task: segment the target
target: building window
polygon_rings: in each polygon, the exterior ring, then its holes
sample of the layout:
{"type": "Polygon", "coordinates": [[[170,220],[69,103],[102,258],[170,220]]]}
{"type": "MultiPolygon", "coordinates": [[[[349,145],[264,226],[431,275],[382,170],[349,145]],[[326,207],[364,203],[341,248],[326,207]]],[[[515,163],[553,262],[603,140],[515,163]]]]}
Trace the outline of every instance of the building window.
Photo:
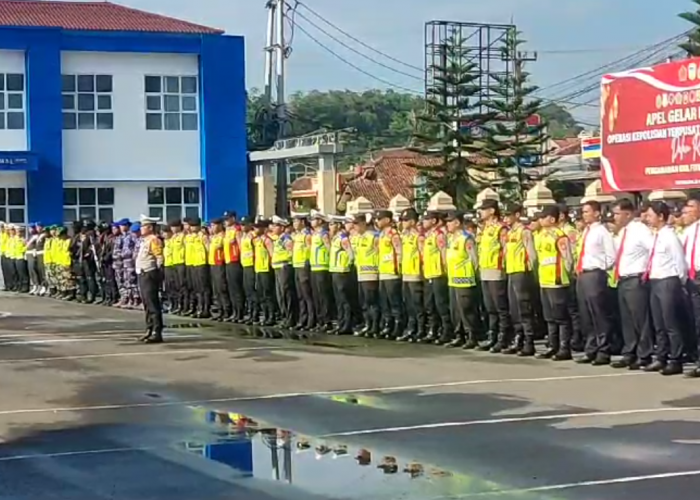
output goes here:
{"type": "Polygon", "coordinates": [[[291,164],[288,168],[288,186],[296,180],[302,177],[315,177],[317,174],[317,167],[301,164],[291,164]]]}
{"type": "Polygon", "coordinates": [[[0,74],[0,130],[21,130],[25,129],[25,79],[23,74],[0,74]]]}
{"type": "Polygon", "coordinates": [[[174,130],[197,131],[199,118],[198,111],[198,80],[196,76],[145,76],[146,110],[146,130],[174,130]]]}
{"type": "Polygon", "coordinates": [[[25,223],[26,192],[24,188],[0,188],[0,220],[6,222],[14,224],[21,224],[25,223]]]}
{"type": "Polygon", "coordinates": [[[154,217],[164,222],[185,218],[198,218],[200,215],[200,189],[197,187],[148,187],[148,195],[149,217],[154,217]]]}
{"type": "Polygon", "coordinates": [[[95,130],[112,130],[114,126],[114,118],[112,98],[113,88],[113,77],[109,75],[62,75],[62,94],[63,130],[95,130]]]}
{"type": "Polygon", "coordinates": [[[63,189],[64,204],[63,213],[64,222],[70,222],[78,220],[86,220],[110,222],[114,221],[114,188],[72,187],[63,189]]]}

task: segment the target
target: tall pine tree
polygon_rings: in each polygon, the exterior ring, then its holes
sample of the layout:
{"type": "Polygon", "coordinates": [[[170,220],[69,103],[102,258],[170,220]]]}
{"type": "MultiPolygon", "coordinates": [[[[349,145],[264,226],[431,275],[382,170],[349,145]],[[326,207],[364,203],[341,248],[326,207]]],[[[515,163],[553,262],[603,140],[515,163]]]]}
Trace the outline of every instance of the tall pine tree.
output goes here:
{"type": "Polygon", "coordinates": [[[521,37],[519,32],[514,29],[503,39],[501,51],[504,59],[512,62],[512,70],[504,75],[493,75],[494,85],[490,90],[494,96],[489,102],[489,107],[496,116],[487,129],[487,149],[503,170],[500,184],[501,198],[522,201],[525,193],[536,181],[542,180],[545,176],[535,174],[536,168],[544,166],[544,160],[549,139],[545,121],[541,119],[540,113],[542,101],[532,96],[539,88],[530,83],[530,75],[525,69],[525,60],[529,57],[520,49],[525,42],[521,37]],[[540,115],[539,122],[534,119],[540,115]]]}
{"type": "Polygon", "coordinates": [[[473,61],[465,40],[456,29],[445,41],[440,64],[427,69],[433,72],[433,82],[426,90],[426,110],[417,117],[417,125],[413,138],[411,150],[434,160],[432,167],[421,164],[414,165],[424,180],[420,190],[428,196],[442,190],[452,196],[455,204],[462,209],[471,208],[478,192],[490,184],[488,176],[483,173],[496,167],[489,160],[485,161],[483,131],[494,115],[484,107],[477,66],[473,61]]]}
{"type": "Polygon", "coordinates": [[[689,32],[687,40],[679,44],[680,48],[685,51],[689,57],[696,57],[700,56],[700,0],[692,0],[696,6],[696,10],[693,12],[687,12],[679,14],[679,17],[691,23],[693,26],[689,32]]]}

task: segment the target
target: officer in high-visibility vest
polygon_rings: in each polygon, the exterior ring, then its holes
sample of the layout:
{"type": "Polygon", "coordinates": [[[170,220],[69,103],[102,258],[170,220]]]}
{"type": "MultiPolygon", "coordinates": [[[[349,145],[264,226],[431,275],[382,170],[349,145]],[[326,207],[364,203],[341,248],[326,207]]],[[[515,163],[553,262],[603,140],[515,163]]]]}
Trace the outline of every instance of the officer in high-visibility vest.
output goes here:
{"type": "Polygon", "coordinates": [[[236,322],[243,319],[245,312],[245,297],[243,289],[243,272],[240,260],[240,242],[242,234],[241,226],[238,224],[236,212],[229,211],[224,214],[225,221],[224,250],[227,288],[232,309],[232,315],[226,319],[230,322],[236,322]]]}
{"type": "Polygon", "coordinates": [[[337,327],[330,332],[337,335],[349,335],[353,334],[351,290],[352,285],[351,270],[354,260],[354,254],[348,232],[344,229],[345,217],[339,216],[330,216],[330,224],[333,235],[330,248],[330,262],[329,269],[332,282],[337,314],[337,327]]]}
{"type": "Polygon", "coordinates": [[[505,267],[508,283],[509,303],[515,336],[513,344],[505,348],[503,352],[507,354],[523,353],[523,356],[531,356],[535,355],[533,320],[532,295],[535,291],[532,273],[536,266],[536,251],[531,231],[525,225],[523,219],[523,210],[521,205],[512,203],[506,207],[505,220],[509,227],[505,250],[505,267]]]}
{"type": "Polygon", "coordinates": [[[243,282],[246,304],[246,313],[242,322],[246,324],[252,324],[259,321],[260,308],[256,286],[255,261],[255,229],[253,226],[254,221],[252,217],[246,216],[241,219],[241,235],[240,244],[241,256],[240,260],[243,274],[243,282]]]}
{"type": "Polygon", "coordinates": [[[223,218],[215,218],[210,221],[210,228],[211,236],[209,237],[208,252],[208,264],[212,290],[212,294],[218,308],[215,320],[221,322],[230,317],[232,313],[232,306],[229,295],[226,274],[225,243],[225,231],[223,218]]]}
{"type": "MultiPolygon", "coordinates": [[[[562,203],[559,206],[560,214],[558,223],[558,227],[566,234],[569,239],[573,257],[575,263],[578,258],[578,252],[580,248],[582,232],[585,226],[582,222],[580,209],[569,211],[566,204],[562,203]]],[[[572,350],[575,352],[583,351],[585,343],[585,339],[582,331],[576,287],[577,276],[575,272],[570,275],[571,284],[568,310],[572,332],[572,350]]]]}
{"type": "Polygon", "coordinates": [[[294,246],[294,241],[292,237],[286,230],[290,225],[289,221],[283,218],[273,215],[272,220],[271,230],[275,237],[273,242],[272,265],[274,271],[277,303],[279,308],[281,319],[281,327],[287,329],[293,328],[295,324],[296,301],[293,260],[294,246]]]}
{"type": "MultiPolygon", "coordinates": [[[[357,272],[357,268],[354,262],[350,267],[349,279],[350,281],[350,297],[352,312],[352,320],[355,330],[359,330],[364,327],[364,323],[361,305],[360,306],[358,279],[357,272]]],[[[358,238],[357,228],[355,224],[355,215],[346,215],[344,218],[345,231],[348,236],[354,254],[356,253],[356,249],[358,238]]]]}
{"type": "Polygon", "coordinates": [[[62,226],[57,229],[56,257],[57,265],[58,295],[61,299],[68,300],[73,300],[75,296],[75,281],[72,269],[71,239],[68,234],[67,228],[62,226]]]}
{"type": "Polygon", "coordinates": [[[492,199],[485,199],[480,206],[480,217],[483,224],[483,229],[478,248],[479,258],[480,278],[485,309],[488,315],[488,342],[480,349],[498,353],[509,346],[511,333],[511,325],[508,301],[507,284],[504,261],[507,227],[500,221],[500,209],[497,201],[492,199]]]}
{"type": "Polygon", "coordinates": [[[403,211],[401,215],[402,264],[403,299],[407,318],[406,330],[399,340],[413,342],[425,336],[426,321],[425,320],[423,275],[422,270],[422,253],[424,241],[424,237],[418,226],[418,214],[415,209],[411,208],[403,211]]]}
{"type": "Polygon", "coordinates": [[[331,280],[329,275],[330,255],[330,236],[327,227],[327,217],[319,211],[312,211],[310,217],[312,231],[310,253],[309,257],[311,274],[311,281],[318,323],[317,330],[330,331],[334,328],[331,323],[333,314],[333,300],[331,280]]]}
{"type": "Polygon", "coordinates": [[[268,229],[270,225],[270,221],[262,218],[255,223],[255,237],[253,241],[254,251],[254,260],[255,286],[257,297],[262,315],[259,320],[253,323],[262,326],[273,326],[275,323],[274,315],[275,309],[275,291],[274,276],[271,264],[271,258],[274,251],[273,242],[268,233],[268,229]]]}
{"type": "Polygon", "coordinates": [[[357,236],[355,250],[355,261],[358,277],[358,292],[364,319],[364,327],[355,332],[355,336],[372,337],[378,337],[380,333],[379,283],[378,235],[372,224],[372,214],[368,213],[354,215],[357,236]]]}
{"type": "Polygon", "coordinates": [[[27,265],[26,254],[27,247],[25,237],[24,238],[25,229],[23,226],[15,225],[13,227],[13,256],[13,262],[16,278],[17,276],[15,292],[26,293],[30,291],[30,282],[28,269],[27,265]]]}
{"type": "Polygon", "coordinates": [[[186,240],[186,261],[191,279],[191,283],[192,289],[196,297],[196,308],[193,308],[190,314],[198,318],[207,318],[211,317],[211,282],[208,265],[208,237],[202,232],[201,221],[199,218],[192,218],[188,220],[189,224],[189,233],[186,240]]]}
{"type": "Polygon", "coordinates": [[[173,244],[172,246],[173,234],[172,229],[168,226],[163,226],[160,231],[161,237],[163,241],[162,255],[163,261],[163,276],[162,295],[165,303],[164,305],[166,310],[171,313],[176,309],[178,301],[177,277],[173,261],[173,244]]]}
{"type": "Polygon", "coordinates": [[[446,269],[446,260],[447,239],[444,227],[444,213],[429,210],[424,216],[423,225],[426,232],[423,250],[423,271],[425,280],[425,309],[429,316],[430,326],[427,336],[419,339],[420,342],[427,343],[445,344],[452,340],[454,333],[454,326],[449,305],[449,290],[446,269]]]}
{"type": "Polygon", "coordinates": [[[448,284],[450,296],[450,307],[452,314],[452,321],[454,325],[461,325],[460,334],[447,344],[448,347],[462,347],[466,349],[473,349],[478,346],[477,333],[479,322],[477,314],[478,308],[478,292],[477,283],[478,259],[474,235],[462,228],[463,214],[459,212],[449,212],[445,218],[447,231],[449,235],[446,253],[446,263],[448,284]]]}
{"type": "Polygon", "coordinates": [[[559,213],[559,207],[552,205],[543,208],[540,223],[542,227],[542,231],[537,240],[538,275],[542,298],[544,318],[547,324],[548,338],[548,350],[538,355],[539,358],[559,361],[572,359],[571,346],[571,330],[568,315],[569,289],[571,282],[570,277],[573,270],[573,262],[570,241],[566,234],[558,227],[559,213]]]}
{"type": "Polygon", "coordinates": [[[403,308],[401,270],[402,251],[400,234],[393,226],[393,213],[388,210],[379,210],[375,215],[376,224],[379,231],[379,271],[380,299],[382,307],[382,313],[383,329],[381,333],[382,338],[391,339],[396,339],[403,334],[403,308]]]}
{"type": "Polygon", "coordinates": [[[293,245],[293,250],[292,261],[294,268],[295,287],[298,300],[298,321],[295,329],[303,331],[312,330],[316,325],[316,315],[312,289],[311,284],[311,272],[309,263],[309,259],[311,244],[312,232],[308,225],[308,214],[302,213],[293,214],[293,231],[292,235],[293,245]]]}
{"type": "Polygon", "coordinates": [[[169,241],[170,260],[172,268],[172,286],[173,288],[171,310],[171,314],[178,314],[186,312],[189,308],[189,303],[188,280],[186,262],[186,235],[183,229],[183,225],[181,220],[178,219],[168,222],[172,235],[169,241]]]}

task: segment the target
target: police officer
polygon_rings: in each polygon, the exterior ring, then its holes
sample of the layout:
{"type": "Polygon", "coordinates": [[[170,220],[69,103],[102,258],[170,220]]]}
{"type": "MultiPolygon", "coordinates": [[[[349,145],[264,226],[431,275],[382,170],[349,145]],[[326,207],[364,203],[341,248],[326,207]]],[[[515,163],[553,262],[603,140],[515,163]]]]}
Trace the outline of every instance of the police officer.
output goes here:
{"type": "Polygon", "coordinates": [[[171,237],[168,241],[171,251],[170,259],[173,270],[173,301],[171,314],[180,314],[188,311],[190,303],[186,262],[186,235],[183,229],[183,225],[181,219],[176,219],[169,222],[168,224],[172,233],[171,237]]]}
{"type": "Polygon", "coordinates": [[[195,293],[197,306],[196,310],[193,310],[192,315],[198,318],[207,318],[211,317],[211,305],[212,300],[211,289],[211,280],[208,265],[208,246],[209,242],[207,237],[202,231],[202,226],[200,218],[191,218],[189,221],[189,238],[186,243],[186,254],[189,261],[189,267],[192,278],[192,289],[195,293]]]}
{"type": "Polygon", "coordinates": [[[419,342],[431,342],[439,345],[447,343],[453,338],[454,330],[449,303],[449,290],[445,263],[447,244],[447,239],[444,227],[444,213],[429,210],[425,215],[423,222],[426,231],[423,251],[424,277],[426,281],[425,296],[425,309],[430,313],[430,330],[427,337],[422,338],[419,342]]]}
{"type": "Polygon", "coordinates": [[[232,307],[227,286],[225,252],[225,232],[223,219],[217,218],[210,221],[210,227],[211,235],[209,239],[208,252],[208,257],[209,271],[213,296],[218,308],[217,315],[214,319],[221,322],[230,317],[232,307]]]}
{"type": "Polygon", "coordinates": [[[258,293],[256,289],[255,254],[254,241],[255,243],[255,230],[253,226],[253,218],[246,216],[241,219],[242,231],[240,240],[241,262],[243,277],[243,284],[246,302],[246,314],[240,321],[246,324],[253,324],[259,320],[260,305],[258,299],[258,293]]]}
{"type": "Polygon", "coordinates": [[[230,322],[236,322],[243,319],[245,312],[245,297],[243,289],[243,272],[240,260],[240,241],[242,234],[241,227],[237,221],[236,212],[232,211],[225,212],[225,220],[226,228],[224,238],[224,253],[226,265],[226,276],[227,288],[232,308],[232,315],[226,320],[230,322]]]}
{"type": "Polygon", "coordinates": [[[332,317],[331,311],[333,299],[331,282],[329,273],[330,257],[330,236],[326,226],[327,220],[325,215],[316,211],[312,211],[310,219],[313,232],[311,237],[310,256],[311,281],[318,323],[317,330],[330,331],[334,328],[331,323],[332,317]]]}
{"type": "Polygon", "coordinates": [[[371,224],[372,214],[357,214],[354,219],[357,233],[357,237],[355,249],[355,264],[357,269],[359,297],[362,308],[365,327],[355,332],[355,336],[366,337],[378,337],[380,332],[379,287],[379,272],[378,239],[377,234],[371,224]]]}
{"type": "Polygon", "coordinates": [[[292,235],[293,243],[293,251],[292,260],[294,268],[295,287],[298,300],[298,321],[295,328],[299,330],[310,330],[316,327],[316,315],[311,284],[311,274],[309,262],[309,256],[311,244],[312,233],[308,225],[308,214],[298,213],[293,215],[293,231],[292,235]]]}
{"type": "Polygon", "coordinates": [[[267,232],[270,224],[269,220],[260,218],[255,225],[255,236],[253,242],[254,254],[255,289],[262,316],[259,320],[255,320],[253,324],[258,324],[262,326],[273,326],[275,323],[274,319],[275,303],[275,291],[274,276],[271,264],[271,257],[274,251],[273,243],[267,232]]]}
{"type": "Polygon", "coordinates": [[[277,216],[273,216],[271,229],[275,237],[273,242],[272,265],[274,272],[276,296],[281,316],[281,327],[286,329],[294,327],[295,307],[296,302],[295,295],[294,269],[293,264],[294,241],[291,235],[287,233],[286,229],[290,225],[287,220],[277,216]]]}
{"type": "Polygon", "coordinates": [[[163,343],[163,311],[160,299],[160,289],[162,282],[163,252],[163,243],[155,233],[155,226],[159,220],[142,215],[140,220],[141,232],[141,239],[135,259],[135,268],[138,279],[139,292],[143,301],[146,324],[146,335],[139,339],[146,343],[163,343]]]}
{"type": "Polygon", "coordinates": [[[401,289],[402,285],[400,268],[402,256],[401,239],[399,234],[393,226],[393,215],[391,211],[381,210],[376,213],[375,217],[377,228],[380,232],[379,237],[379,267],[380,299],[383,311],[382,316],[384,328],[381,333],[383,338],[395,339],[401,336],[403,330],[402,305],[402,298],[401,289]]]}
{"type": "Polygon", "coordinates": [[[349,335],[353,334],[352,325],[352,311],[351,288],[353,284],[350,272],[354,259],[354,254],[348,232],[344,229],[345,218],[340,216],[331,216],[330,221],[333,236],[330,247],[330,262],[329,267],[337,310],[337,327],[330,332],[339,335],[349,335]]]}
{"type": "Polygon", "coordinates": [[[422,249],[424,242],[424,237],[417,227],[418,221],[418,214],[413,208],[404,210],[401,216],[402,231],[401,235],[402,245],[402,263],[401,267],[403,287],[402,292],[405,310],[407,315],[407,327],[405,333],[397,340],[413,342],[425,336],[424,296],[422,270],[422,249]]]}

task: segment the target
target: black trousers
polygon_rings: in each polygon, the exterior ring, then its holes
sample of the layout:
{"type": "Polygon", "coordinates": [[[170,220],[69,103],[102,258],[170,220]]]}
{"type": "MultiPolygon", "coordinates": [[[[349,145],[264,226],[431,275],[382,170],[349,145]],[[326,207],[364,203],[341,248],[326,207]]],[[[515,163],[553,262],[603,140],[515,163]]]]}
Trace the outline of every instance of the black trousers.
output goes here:
{"type": "Polygon", "coordinates": [[[37,271],[38,275],[39,283],[40,286],[47,286],[46,275],[46,271],[44,263],[44,257],[43,253],[39,253],[36,258],[37,271]]]}
{"type": "Polygon", "coordinates": [[[577,281],[575,277],[572,277],[570,286],[569,287],[569,301],[568,305],[569,319],[572,335],[572,346],[574,350],[581,351],[585,350],[586,340],[586,334],[582,332],[581,319],[579,311],[579,304],[577,294],[577,281]]]}
{"type": "Polygon", "coordinates": [[[693,326],[692,334],[695,342],[695,355],[696,359],[700,359],[700,277],[696,277],[695,279],[689,279],[686,284],[690,303],[690,308],[692,312],[693,326]]]}
{"type": "Polygon", "coordinates": [[[197,280],[196,273],[196,267],[187,265],[185,267],[185,277],[184,286],[185,290],[184,297],[186,301],[186,305],[185,310],[195,312],[199,306],[198,301],[198,297],[196,284],[197,280]]]}
{"type": "Polygon", "coordinates": [[[315,308],[319,325],[327,325],[331,320],[332,290],[330,275],[329,271],[317,271],[311,270],[311,282],[315,308]]]}
{"type": "Polygon", "coordinates": [[[201,266],[191,266],[190,269],[192,280],[192,287],[195,294],[198,308],[200,313],[207,314],[211,314],[212,296],[211,279],[209,266],[205,265],[201,266]]]}
{"type": "Polygon", "coordinates": [[[258,298],[258,293],[256,289],[256,274],[253,266],[249,267],[243,267],[243,284],[246,302],[246,310],[250,318],[257,321],[259,318],[260,310],[260,306],[258,298]]]}
{"type": "Polygon", "coordinates": [[[451,339],[454,335],[454,327],[451,314],[449,300],[449,289],[446,277],[431,278],[427,282],[424,297],[427,311],[430,307],[433,311],[430,318],[431,331],[435,334],[440,330],[442,339],[451,339]]]}
{"type": "Polygon", "coordinates": [[[357,268],[353,266],[350,271],[350,279],[351,283],[350,288],[350,296],[352,312],[352,321],[354,325],[359,325],[363,323],[362,309],[360,299],[360,292],[358,284],[357,268]]]}
{"type": "Polygon", "coordinates": [[[647,361],[651,360],[654,347],[653,330],[651,322],[649,307],[649,284],[644,282],[639,275],[635,276],[620,277],[618,281],[617,293],[621,328],[624,343],[622,351],[623,357],[631,361],[640,360],[647,361]]]}
{"type": "Polygon", "coordinates": [[[393,329],[395,334],[400,330],[403,323],[402,315],[403,311],[402,286],[402,282],[400,278],[396,279],[384,280],[380,279],[379,284],[382,315],[382,322],[386,328],[393,329]]]}
{"type": "Polygon", "coordinates": [[[528,272],[522,272],[518,273],[513,273],[508,275],[508,300],[511,318],[513,323],[514,333],[518,336],[522,336],[530,342],[534,339],[534,333],[533,324],[534,318],[532,302],[532,292],[534,288],[534,282],[532,273],[528,272]]]}
{"type": "Polygon", "coordinates": [[[294,326],[294,322],[296,309],[295,305],[297,301],[295,295],[294,269],[290,263],[274,270],[277,302],[281,318],[289,327],[294,326]]]}
{"type": "Polygon", "coordinates": [[[360,296],[362,303],[362,307],[365,324],[369,329],[370,333],[375,334],[379,333],[380,327],[379,289],[379,281],[359,281],[359,286],[360,296]]]}
{"type": "Polygon", "coordinates": [[[296,293],[298,300],[298,325],[302,328],[313,328],[316,324],[316,315],[311,282],[311,272],[308,264],[304,267],[298,267],[294,269],[294,273],[296,293]]]}
{"type": "Polygon", "coordinates": [[[119,299],[119,294],[114,269],[111,263],[106,263],[102,265],[102,274],[104,282],[103,289],[103,298],[106,303],[116,303],[119,299]]]}
{"type": "Polygon", "coordinates": [[[94,260],[90,259],[84,259],[82,262],[78,263],[80,270],[80,274],[78,274],[78,292],[80,296],[87,300],[94,301],[98,294],[96,270],[96,264],[94,260]]]}
{"type": "Polygon", "coordinates": [[[214,265],[209,267],[211,279],[211,288],[214,300],[215,300],[219,310],[217,314],[221,317],[226,318],[231,315],[232,307],[228,291],[227,280],[226,265],[214,265]]]}
{"type": "Polygon", "coordinates": [[[274,319],[275,307],[275,292],[274,275],[271,271],[255,273],[255,286],[258,303],[264,319],[266,321],[271,321],[274,319]]]}
{"type": "Polygon", "coordinates": [[[349,273],[331,273],[331,277],[336,306],[338,327],[338,333],[343,334],[352,333],[353,322],[352,313],[352,277],[349,273]]]}
{"type": "Polygon", "coordinates": [[[682,307],[684,303],[681,280],[677,277],[671,277],[663,279],[653,279],[649,281],[650,287],[650,310],[656,338],[656,354],[657,360],[663,363],[670,362],[678,363],[682,362],[683,348],[683,326],[681,320],[683,313],[682,307]]]}
{"type": "Polygon", "coordinates": [[[177,287],[177,272],[174,266],[163,267],[163,292],[162,296],[172,309],[174,309],[178,303],[179,299],[179,291],[177,287]]]}
{"type": "Polygon", "coordinates": [[[144,308],[147,329],[156,335],[161,335],[163,330],[163,316],[162,305],[160,300],[161,274],[160,270],[152,270],[138,275],[138,281],[139,289],[144,308]]]}
{"type": "Polygon", "coordinates": [[[568,287],[562,288],[541,288],[541,297],[543,309],[543,315],[547,325],[548,343],[550,350],[565,353],[571,353],[571,329],[569,320],[568,309],[570,291],[568,287]]]}
{"type": "Polygon", "coordinates": [[[422,337],[425,333],[426,323],[424,303],[424,284],[422,280],[420,281],[404,281],[402,294],[407,318],[407,331],[422,337]]]}
{"type": "Polygon", "coordinates": [[[245,295],[243,289],[243,269],[240,262],[226,263],[226,277],[228,294],[232,309],[233,315],[242,318],[245,312],[245,295]]]}
{"type": "Polygon", "coordinates": [[[16,283],[15,290],[21,292],[29,292],[29,274],[27,266],[27,261],[23,258],[19,259],[13,259],[13,264],[15,272],[16,279],[16,283]]]}
{"type": "Polygon", "coordinates": [[[480,323],[478,316],[478,300],[479,302],[478,289],[475,287],[463,288],[449,287],[449,296],[450,308],[452,312],[452,324],[460,326],[459,330],[464,337],[469,340],[476,341],[478,326],[480,323]]]}
{"type": "Polygon", "coordinates": [[[175,273],[174,292],[177,296],[177,305],[180,310],[184,312],[190,309],[191,303],[188,279],[188,268],[183,264],[175,264],[173,267],[175,273]]]}
{"type": "Polygon", "coordinates": [[[4,285],[6,290],[13,290],[16,286],[16,278],[14,270],[14,265],[11,259],[7,257],[3,256],[0,259],[0,265],[2,269],[4,285]]]}
{"type": "Polygon", "coordinates": [[[610,342],[613,326],[612,324],[607,283],[608,277],[606,272],[602,270],[583,271],[577,278],[576,287],[576,292],[582,332],[586,337],[585,355],[590,358],[610,358],[610,342]]]}
{"type": "Polygon", "coordinates": [[[491,342],[494,343],[494,336],[497,335],[497,339],[502,345],[508,344],[511,327],[510,322],[508,298],[508,285],[506,280],[486,281],[482,280],[481,285],[484,301],[485,308],[488,315],[489,329],[492,335],[491,342]]]}

